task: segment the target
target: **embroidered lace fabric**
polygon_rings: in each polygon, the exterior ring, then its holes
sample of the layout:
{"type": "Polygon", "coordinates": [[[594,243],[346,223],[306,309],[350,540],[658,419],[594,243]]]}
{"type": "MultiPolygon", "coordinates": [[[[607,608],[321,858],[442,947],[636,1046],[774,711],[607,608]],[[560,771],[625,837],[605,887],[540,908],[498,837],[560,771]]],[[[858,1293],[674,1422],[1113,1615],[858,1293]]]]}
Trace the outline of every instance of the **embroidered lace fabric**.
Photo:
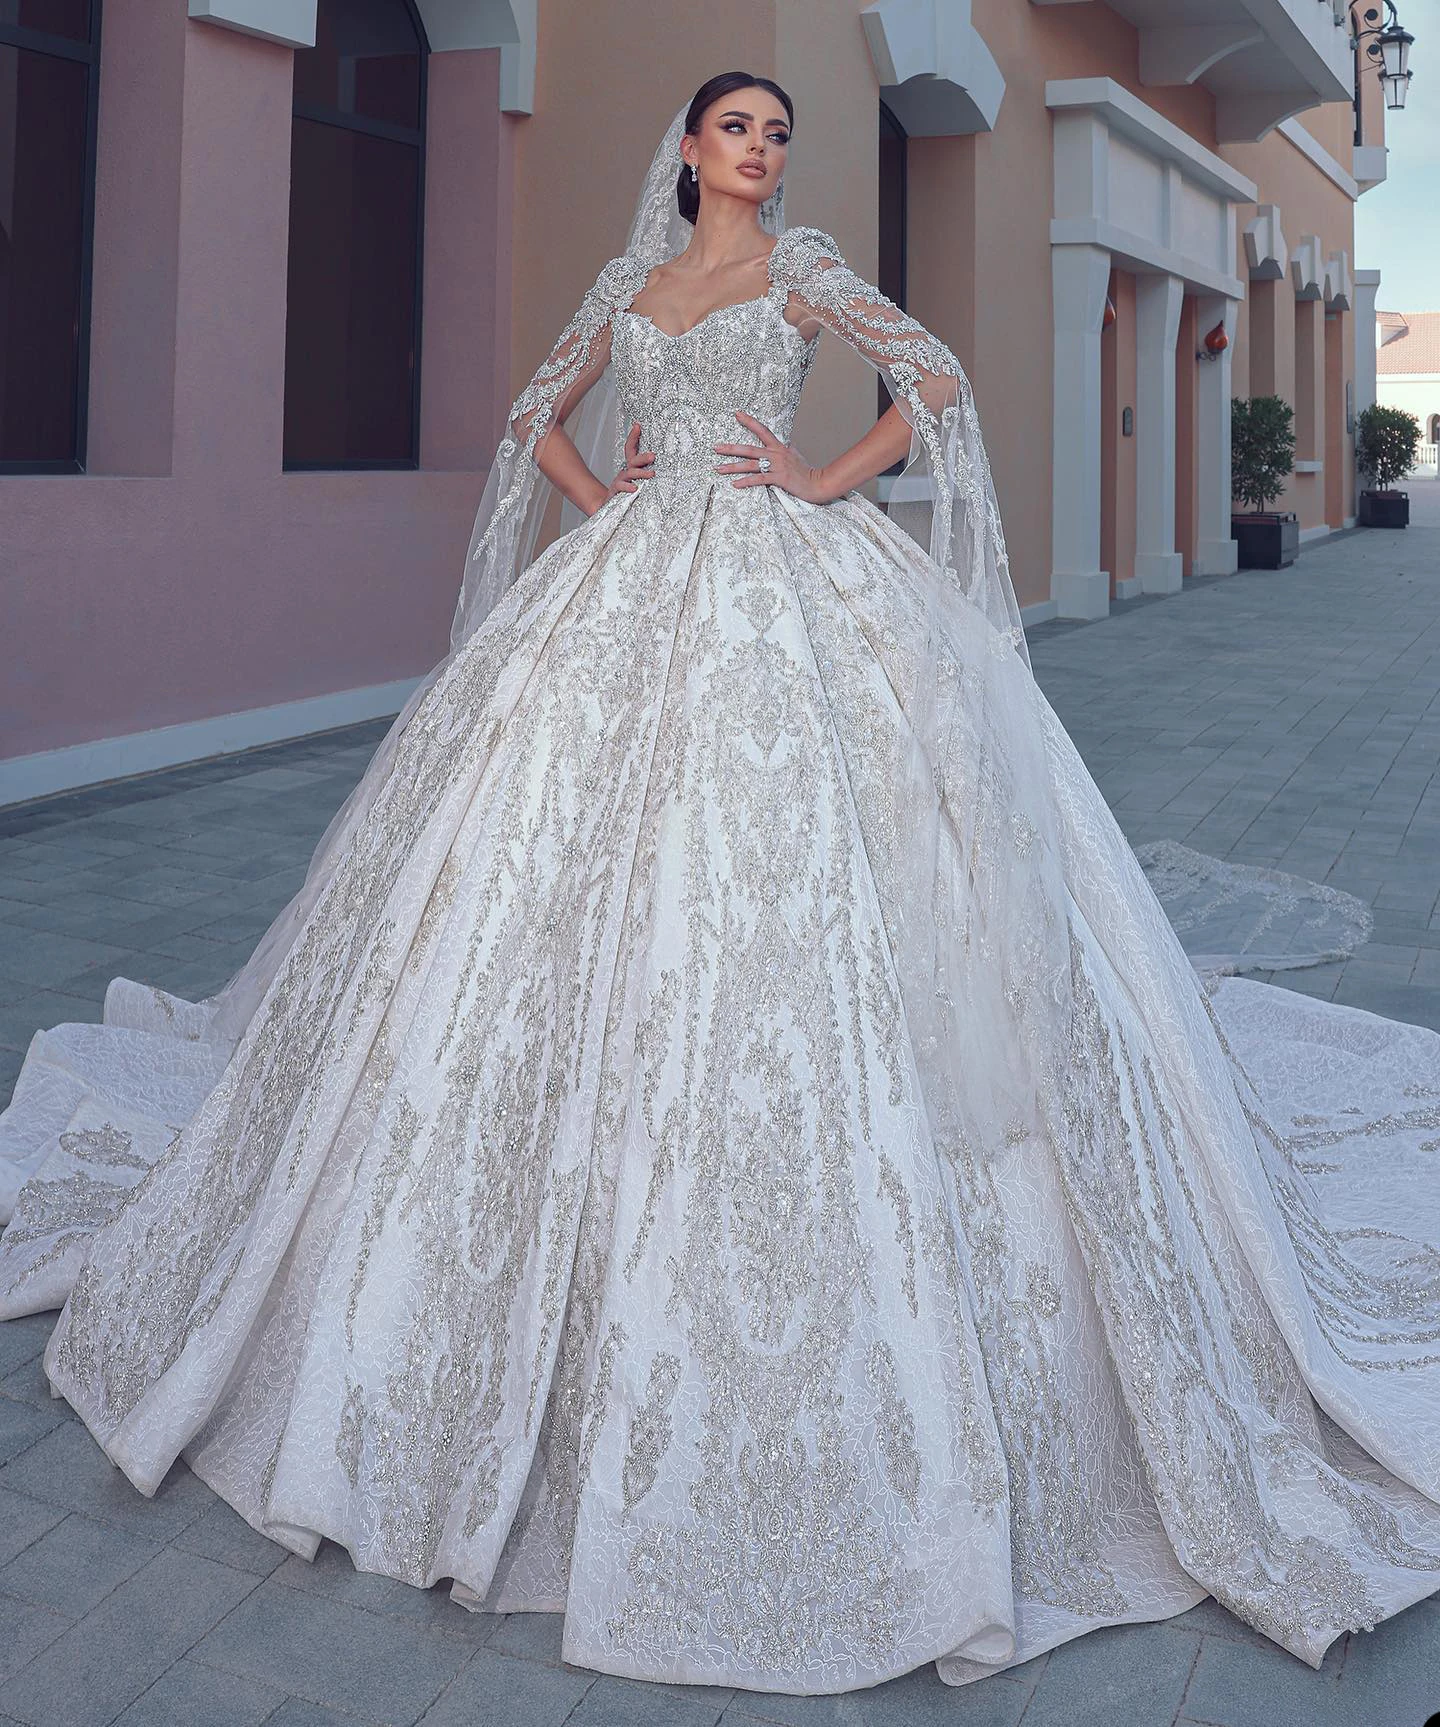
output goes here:
{"type": "Polygon", "coordinates": [[[1213,858],[1170,840],[1138,846],[1135,852],[1185,949],[1198,970],[1222,972],[1289,970],[1346,958],[1371,938],[1374,918],[1366,902],[1346,892],[1276,869],[1213,858]]]}
{"type": "MultiPolygon", "coordinates": [[[[798,306],[902,376],[918,425],[948,352],[923,333],[875,334],[887,308],[814,229],[790,229],[772,257],[771,289],[673,338],[617,303],[604,314],[618,396],[658,449],[655,479],[616,497],[536,557],[416,691],[245,973],[247,986],[195,1004],[117,977],[100,1024],[36,1032],[0,1132],[0,1316],[62,1307],[43,1364],[110,1457],[147,1493],[179,1454],[254,1526],[302,1556],[333,1538],[360,1566],[488,1608],[563,1612],[566,1660],[629,1677],[817,1694],[872,1684],[934,1659],[947,1682],[969,1683],[1100,1625],[1174,1615],[1209,1595],[1313,1666],[1340,1631],[1377,1623],[1440,1586],[1440,1035],[1237,977],[1201,979],[1002,616],[859,493],[821,507],[706,472],[740,405],[787,438],[816,347],[785,316],[798,306]],[[933,795],[944,817],[925,857],[913,855],[933,795]],[[920,714],[939,751],[915,765],[920,714]]],[[[994,534],[980,493],[961,501],[971,535],[994,534]]]]}

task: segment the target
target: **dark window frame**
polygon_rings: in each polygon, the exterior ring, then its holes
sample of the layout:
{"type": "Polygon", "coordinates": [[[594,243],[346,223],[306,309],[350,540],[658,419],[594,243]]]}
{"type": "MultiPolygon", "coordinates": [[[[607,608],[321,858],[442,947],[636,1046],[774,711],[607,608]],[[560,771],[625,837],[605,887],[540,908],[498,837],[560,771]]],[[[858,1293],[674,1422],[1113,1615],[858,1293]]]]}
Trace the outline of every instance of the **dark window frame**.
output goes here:
{"type": "Polygon", "coordinates": [[[74,452],[71,457],[39,460],[0,460],[0,476],[79,474],[86,473],[92,305],[95,197],[102,20],[102,0],[90,0],[90,25],[88,42],[0,21],[0,45],[87,64],[86,132],[81,200],[82,214],[73,414],[74,452]]]}
{"type": "MultiPolygon", "coordinates": [[[[882,96],[879,101],[879,115],[877,147],[888,129],[893,140],[898,141],[900,166],[898,211],[899,225],[899,274],[898,293],[890,293],[884,282],[876,283],[902,310],[906,310],[908,250],[908,132],[882,96]]],[[[892,398],[883,373],[877,376],[877,417],[882,416],[892,404],[892,398]]],[[[903,471],[906,459],[902,456],[886,470],[886,474],[898,474],[903,471]]]]}
{"type": "Polygon", "coordinates": [[[292,137],[295,118],[412,146],[417,150],[417,209],[413,320],[414,335],[410,409],[412,450],[407,458],[353,458],[342,461],[289,461],[282,456],[282,471],[296,473],[372,471],[417,471],[420,467],[422,338],[423,330],[426,152],[426,137],[428,130],[428,76],[431,45],[415,0],[398,0],[407,11],[419,43],[419,127],[412,128],[359,116],[312,103],[292,102],[292,137]]]}

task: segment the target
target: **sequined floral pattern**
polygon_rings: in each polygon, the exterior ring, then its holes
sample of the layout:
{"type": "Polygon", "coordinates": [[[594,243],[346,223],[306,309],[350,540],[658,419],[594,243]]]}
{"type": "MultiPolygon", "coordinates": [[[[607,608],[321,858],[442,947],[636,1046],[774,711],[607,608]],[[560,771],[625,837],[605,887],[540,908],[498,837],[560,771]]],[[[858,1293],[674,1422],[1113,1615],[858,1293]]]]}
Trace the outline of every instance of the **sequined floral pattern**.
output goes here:
{"type": "MultiPolygon", "coordinates": [[[[515,411],[529,443],[607,351],[625,412],[646,426],[657,473],[548,547],[425,688],[330,851],[257,1009],[232,1039],[209,1009],[117,980],[104,1024],[38,1034],[0,1130],[16,1211],[0,1247],[0,1312],[65,1304],[44,1364],[116,1463],[149,1490],[179,1453],[251,1523],[301,1555],[341,1540],[363,1566],[423,1587],[445,1577],[467,1605],[564,1612],[566,1659],[617,1674],[811,1693],[871,1684],[933,1659],[954,1684],[995,1672],[1098,1625],[1174,1614],[1210,1593],[1301,1658],[1440,1587],[1439,1037],[1239,980],[1197,979],[1111,816],[1008,636],[898,525],[856,493],[823,507],[714,475],[713,441],[739,441],[737,406],[787,438],[823,325],[885,368],[923,438],[974,409],[946,347],[857,277],[818,230],[792,229],[772,256],[771,289],[672,337],[632,310],[636,273],[610,265],[515,411]],[[948,754],[927,765],[946,816],[934,867],[933,927],[962,959],[964,999],[917,1003],[904,758],[934,629],[942,628],[948,754]],[[987,691],[1036,718],[1024,736],[993,735],[987,691]]],[[[958,474],[952,505],[982,520],[994,502],[958,474]]]]}

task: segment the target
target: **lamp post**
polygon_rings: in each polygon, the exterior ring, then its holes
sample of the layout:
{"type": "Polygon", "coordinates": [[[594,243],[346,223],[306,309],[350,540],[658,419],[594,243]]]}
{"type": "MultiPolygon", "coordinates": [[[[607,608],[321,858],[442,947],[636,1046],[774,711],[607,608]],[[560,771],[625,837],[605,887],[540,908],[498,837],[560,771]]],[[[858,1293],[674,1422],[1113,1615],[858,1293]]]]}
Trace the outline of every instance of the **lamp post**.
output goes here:
{"type": "Polygon", "coordinates": [[[1385,92],[1387,109],[1396,110],[1405,108],[1412,71],[1408,67],[1409,53],[1415,37],[1400,24],[1394,0],[1381,0],[1381,4],[1365,4],[1356,18],[1362,0],[1350,0],[1349,15],[1356,69],[1354,102],[1355,112],[1355,142],[1361,142],[1360,96],[1361,44],[1365,44],[1366,61],[1375,66],[1385,92]],[[1386,14],[1385,24],[1380,23],[1382,3],[1386,14]]]}

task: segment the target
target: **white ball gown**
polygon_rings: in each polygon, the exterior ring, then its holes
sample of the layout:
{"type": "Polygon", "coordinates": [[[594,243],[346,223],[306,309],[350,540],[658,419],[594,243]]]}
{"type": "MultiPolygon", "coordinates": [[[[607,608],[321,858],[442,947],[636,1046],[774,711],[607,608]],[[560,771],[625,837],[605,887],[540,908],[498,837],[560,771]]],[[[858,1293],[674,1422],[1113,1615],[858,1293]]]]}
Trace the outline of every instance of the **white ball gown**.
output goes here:
{"type": "Polygon", "coordinates": [[[119,978],[101,1023],[37,1031],[0,1130],[7,1230],[0,1240],[0,1313],[62,1308],[43,1360],[49,1379],[139,1491],[152,1494],[178,1455],[255,1527],[302,1556],[336,1540],[359,1566],[490,1609],[563,1612],[565,1659],[613,1674],[814,1694],[870,1685],[933,1660],[950,1683],[976,1680],[1101,1625],[1171,1616],[1210,1595],[1312,1666],[1344,1629],[1371,1626],[1440,1587],[1440,1035],[1195,967],[1015,643],[908,534],[856,492],[824,506],[715,475],[711,443],[735,440],[738,403],[786,439],[817,342],[795,327],[808,310],[861,346],[867,325],[834,314],[878,295],[847,272],[843,300],[814,266],[834,241],[793,228],[771,254],[769,290],[671,336],[628,307],[643,274],[609,265],[582,323],[608,344],[618,396],[658,453],[655,475],[550,544],[412,699],[256,955],[254,999],[192,1002],[119,978]],[[908,822],[903,761],[926,631],[938,628],[949,695],[928,888],[939,966],[902,902],[926,816],[908,822]]]}

